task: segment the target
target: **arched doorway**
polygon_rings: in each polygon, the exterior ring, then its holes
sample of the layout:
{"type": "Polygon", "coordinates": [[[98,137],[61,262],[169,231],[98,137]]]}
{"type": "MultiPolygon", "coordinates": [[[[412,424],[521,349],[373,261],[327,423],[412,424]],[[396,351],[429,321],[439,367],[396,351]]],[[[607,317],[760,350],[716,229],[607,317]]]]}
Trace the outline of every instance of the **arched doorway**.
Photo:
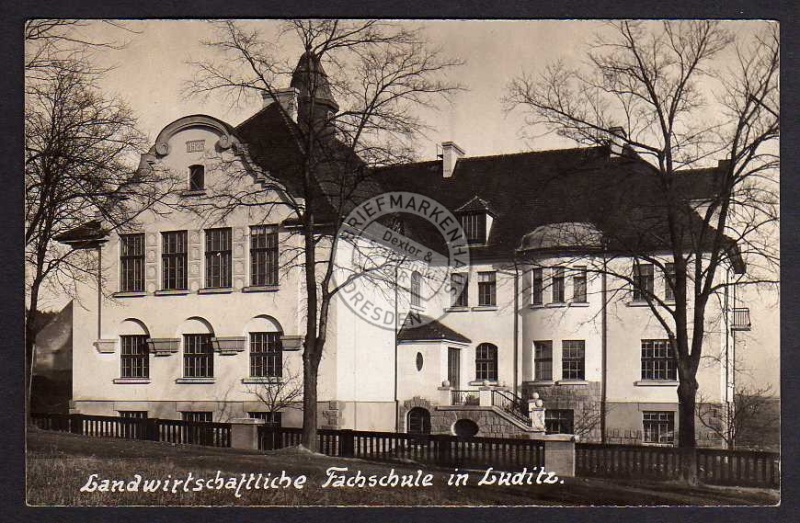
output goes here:
{"type": "Polygon", "coordinates": [[[411,434],[430,434],[431,429],[430,414],[428,410],[420,407],[415,407],[410,410],[407,416],[407,432],[411,434]]]}

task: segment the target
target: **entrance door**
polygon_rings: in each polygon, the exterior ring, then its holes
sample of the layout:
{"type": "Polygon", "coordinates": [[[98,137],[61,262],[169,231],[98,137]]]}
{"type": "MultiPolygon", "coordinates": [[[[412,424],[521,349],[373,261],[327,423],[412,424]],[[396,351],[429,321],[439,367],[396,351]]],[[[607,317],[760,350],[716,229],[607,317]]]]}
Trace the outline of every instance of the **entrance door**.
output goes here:
{"type": "Polygon", "coordinates": [[[448,347],[448,380],[451,386],[455,390],[460,389],[460,350],[456,348],[448,347]]]}

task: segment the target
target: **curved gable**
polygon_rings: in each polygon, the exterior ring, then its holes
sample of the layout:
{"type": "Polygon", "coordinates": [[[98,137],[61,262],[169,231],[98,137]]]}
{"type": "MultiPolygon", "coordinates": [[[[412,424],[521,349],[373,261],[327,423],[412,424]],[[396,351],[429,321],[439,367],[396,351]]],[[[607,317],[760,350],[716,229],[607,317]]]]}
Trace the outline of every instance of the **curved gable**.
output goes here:
{"type": "Polygon", "coordinates": [[[226,123],[216,118],[206,115],[190,115],[178,119],[164,127],[156,138],[155,145],[151,148],[150,153],[160,157],[167,156],[170,152],[170,148],[169,141],[173,136],[182,131],[191,128],[204,128],[210,130],[219,136],[216,146],[221,150],[225,150],[239,144],[239,140],[233,133],[233,127],[226,123]]]}

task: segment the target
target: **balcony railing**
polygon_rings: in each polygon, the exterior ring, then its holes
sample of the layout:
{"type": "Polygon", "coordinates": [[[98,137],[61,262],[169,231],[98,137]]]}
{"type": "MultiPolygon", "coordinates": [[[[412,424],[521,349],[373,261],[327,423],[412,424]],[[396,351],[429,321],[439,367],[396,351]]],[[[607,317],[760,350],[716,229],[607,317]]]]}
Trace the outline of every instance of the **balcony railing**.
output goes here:
{"type": "Polygon", "coordinates": [[[750,317],[749,308],[734,308],[732,311],[732,318],[731,329],[738,331],[751,331],[751,322],[750,317]]]}
{"type": "Polygon", "coordinates": [[[451,390],[451,405],[456,406],[462,405],[475,406],[480,405],[480,401],[479,392],[476,390],[451,390]]]}

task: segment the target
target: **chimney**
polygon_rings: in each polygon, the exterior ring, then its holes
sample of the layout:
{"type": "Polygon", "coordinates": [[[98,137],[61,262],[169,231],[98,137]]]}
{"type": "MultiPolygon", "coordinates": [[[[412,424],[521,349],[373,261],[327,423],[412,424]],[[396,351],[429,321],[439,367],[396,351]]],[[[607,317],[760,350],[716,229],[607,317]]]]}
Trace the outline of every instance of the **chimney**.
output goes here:
{"type": "MultiPolygon", "coordinates": [[[[298,92],[296,88],[290,86],[290,88],[274,91],[274,97],[291,119],[296,122],[297,120],[298,92]]],[[[262,96],[265,108],[269,106],[273,103],[273,96],[267,92],[262,92],[262,96]]]]}
{"type": "Polygon", "coordinates": [[[450,178],[454,171],[457,161],[466,154],[458,145],[451,141],[441,143],[442,150],[441,157],[442,157],[443,175],[444,178],[450,178]]]}
{"type": "Polygon", "coordinates": [[[608,141],[611,154],[615,156],[626,156],[626,147],[627,143],[625,142],[627,135],[623,127],[616,126],[608,129],[608,141]]]}

